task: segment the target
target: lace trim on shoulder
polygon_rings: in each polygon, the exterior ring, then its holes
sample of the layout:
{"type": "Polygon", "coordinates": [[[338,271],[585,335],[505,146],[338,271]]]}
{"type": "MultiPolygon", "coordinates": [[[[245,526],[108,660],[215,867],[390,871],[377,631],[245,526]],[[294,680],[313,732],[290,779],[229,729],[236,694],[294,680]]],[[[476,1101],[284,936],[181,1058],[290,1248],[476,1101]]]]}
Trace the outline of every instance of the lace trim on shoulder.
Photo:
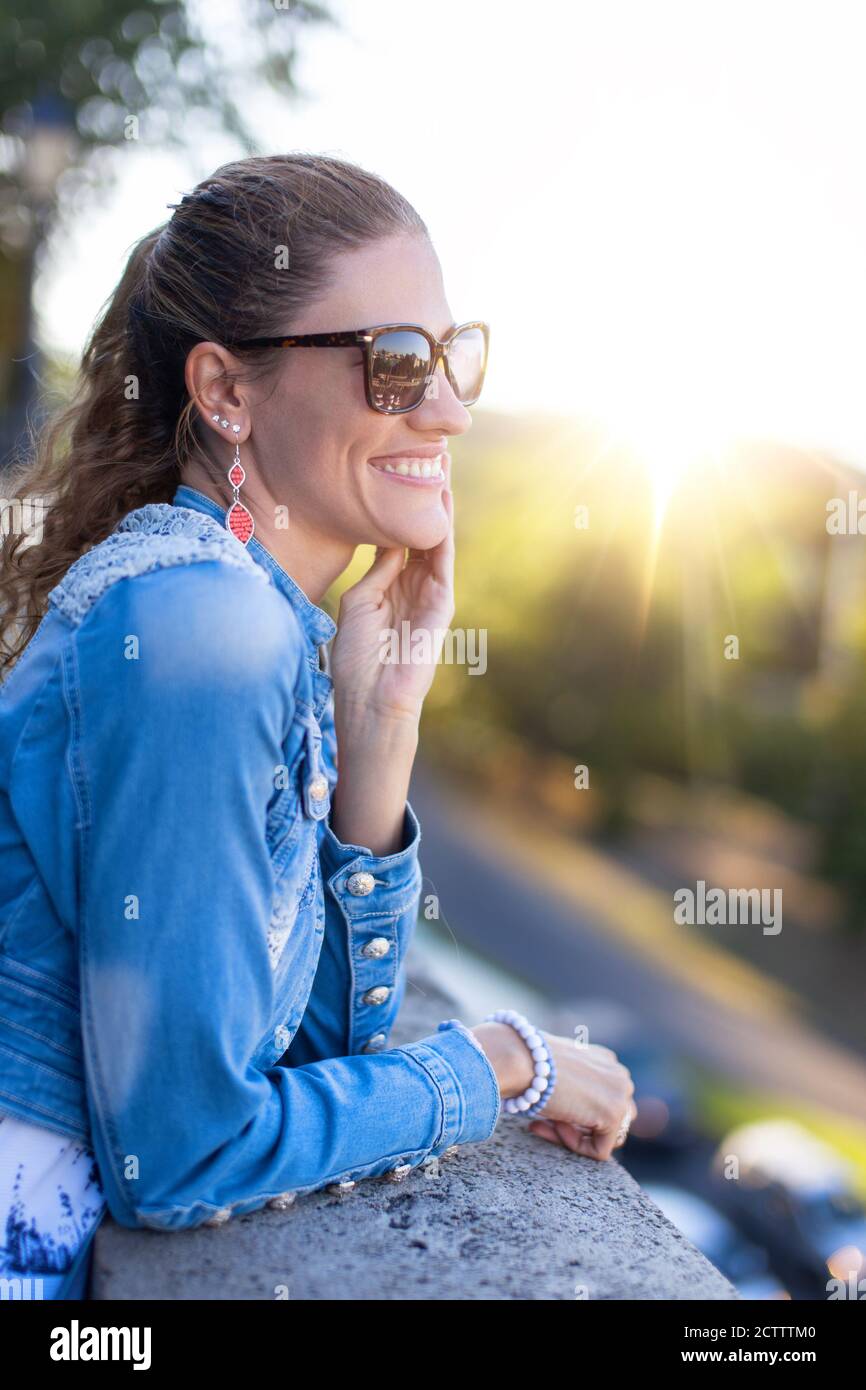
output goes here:
{"type": "Polygon", "coordinates": [[[118,524],[110,535],[72,564],[60,582],[50,592],[48,601],[77,626],[93,606],[114,583],[155,570],[202,561],[218,560],[246,571],[268,585],[272,582],[266,570],[251,557],[236,538],[208,514],[167,503],[151,503],[131,511],[118,524]]]}

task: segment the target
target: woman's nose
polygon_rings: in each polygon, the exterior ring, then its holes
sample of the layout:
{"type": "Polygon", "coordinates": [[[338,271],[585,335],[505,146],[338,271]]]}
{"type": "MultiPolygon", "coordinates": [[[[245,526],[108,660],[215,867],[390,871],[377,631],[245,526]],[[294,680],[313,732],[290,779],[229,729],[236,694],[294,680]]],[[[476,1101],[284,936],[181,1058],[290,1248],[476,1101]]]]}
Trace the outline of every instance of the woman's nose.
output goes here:
{"type": "Polygon", "coordinates": [[[470,412],[458,399],[449,382],[441,363],[439,363],[426,389],[424,400],[414,413],[418,427],[432,430],[436,429],[447,435],[459,435],[465,433],[471,427],[472,419],[470,412]]]}

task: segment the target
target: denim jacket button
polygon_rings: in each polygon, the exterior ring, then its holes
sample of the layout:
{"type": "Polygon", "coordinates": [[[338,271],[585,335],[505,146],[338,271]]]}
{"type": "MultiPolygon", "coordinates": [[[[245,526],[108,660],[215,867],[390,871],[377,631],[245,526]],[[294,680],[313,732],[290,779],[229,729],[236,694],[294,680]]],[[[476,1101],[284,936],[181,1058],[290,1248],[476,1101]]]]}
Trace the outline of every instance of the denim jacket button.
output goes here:
{"type": "Polygon", "coordinates": [[[391,992],[390,987],[382,986],[377,986],[365,992],[362,998],[364,1003],[370,1005],[381,1005],[387,1000],[391,992]]]}
{"type": "Polygon", "coordinates": [[[307,813],[312,819],[319,820],[324,819],[330,808],[329,784],[326,778],[320,774],[315,774],[305,783],[304,804],[307,813]]]}
{"type": "Polygon", "coordinates": [[[329,786],[326,778],[320,775],[312,778],[308,784],[308,789],[311,796],[314,800],[322,800],[328,794],[329,786]]]}
{"type": "Polygon", "coordinates": [[[398,1165],[393,1169],[388,1171],[384,1174],[386,1180],[393,1182],[400,1182],[404,1180],[412,1170],[412,1165],[407,1163],[398,1165]]]}
{"type": "Polygon", "coordinates": [[[372,874],[363,871],[352,874],[348,879],[346,883],[346,887],[349,893],[355,896],[365,896],[371,893],[376,885],[372,874]]]}
{"type": "Polygon", "coordinates": [[[228,1222],[231,1218],[232,1212],[230,1206],[217,1211],[207,1220],[203,1224],[208,1227],[216,1227],[221,1226],[228,1222]]]}
{"type": "Polygon", "coordinates": [[[296,1200],[296,1192],[288,1191],[277,1196],[271,1199],[267,1202],[267,1207],[272,1210],[282,1211],[288,1209],[293,1206],[296,1200]]]}
{"type": "Polygon", "coordinates": [[[382,1050],[385,1046],[387,1039],[387,1035],[382,1032],[372,1035],[361,1051],[365,1053],[373,1053],[382,1050]]]}
{"type": "Polygon", "coordinates": [[[376,937],[362,947],[361,954],[368,958],[380,958],[386,955],[390,950],[391,943],[387,938],[381,937],[376,937]]]}

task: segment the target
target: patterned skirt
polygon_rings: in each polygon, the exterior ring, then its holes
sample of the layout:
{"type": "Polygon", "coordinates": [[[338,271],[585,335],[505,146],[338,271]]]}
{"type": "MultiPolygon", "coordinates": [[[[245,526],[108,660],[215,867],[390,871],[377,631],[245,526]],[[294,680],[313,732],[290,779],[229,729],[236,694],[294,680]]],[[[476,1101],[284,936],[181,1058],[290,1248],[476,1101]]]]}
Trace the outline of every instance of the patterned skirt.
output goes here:
{"type": "Polygon", "coordinates": [[[88,1277],[92,1237],[106,1208],[94,1154],[81,1143],[6,1113],[0,1115],[0,1299],[83,1299],[88,1277]]]}

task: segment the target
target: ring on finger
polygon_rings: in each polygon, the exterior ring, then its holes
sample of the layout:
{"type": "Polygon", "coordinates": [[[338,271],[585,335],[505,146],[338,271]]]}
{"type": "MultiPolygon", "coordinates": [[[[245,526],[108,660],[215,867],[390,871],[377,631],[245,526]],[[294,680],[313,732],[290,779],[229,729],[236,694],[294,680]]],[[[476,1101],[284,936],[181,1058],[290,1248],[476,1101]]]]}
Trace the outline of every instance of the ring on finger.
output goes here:
{"type": "Polygon", "coordinates": [[[624,1143],[629,1131],[632,1118],[631,1114],[627,1113],[617,1132],[616,1139],[617,1144],[624,1143]]]}

